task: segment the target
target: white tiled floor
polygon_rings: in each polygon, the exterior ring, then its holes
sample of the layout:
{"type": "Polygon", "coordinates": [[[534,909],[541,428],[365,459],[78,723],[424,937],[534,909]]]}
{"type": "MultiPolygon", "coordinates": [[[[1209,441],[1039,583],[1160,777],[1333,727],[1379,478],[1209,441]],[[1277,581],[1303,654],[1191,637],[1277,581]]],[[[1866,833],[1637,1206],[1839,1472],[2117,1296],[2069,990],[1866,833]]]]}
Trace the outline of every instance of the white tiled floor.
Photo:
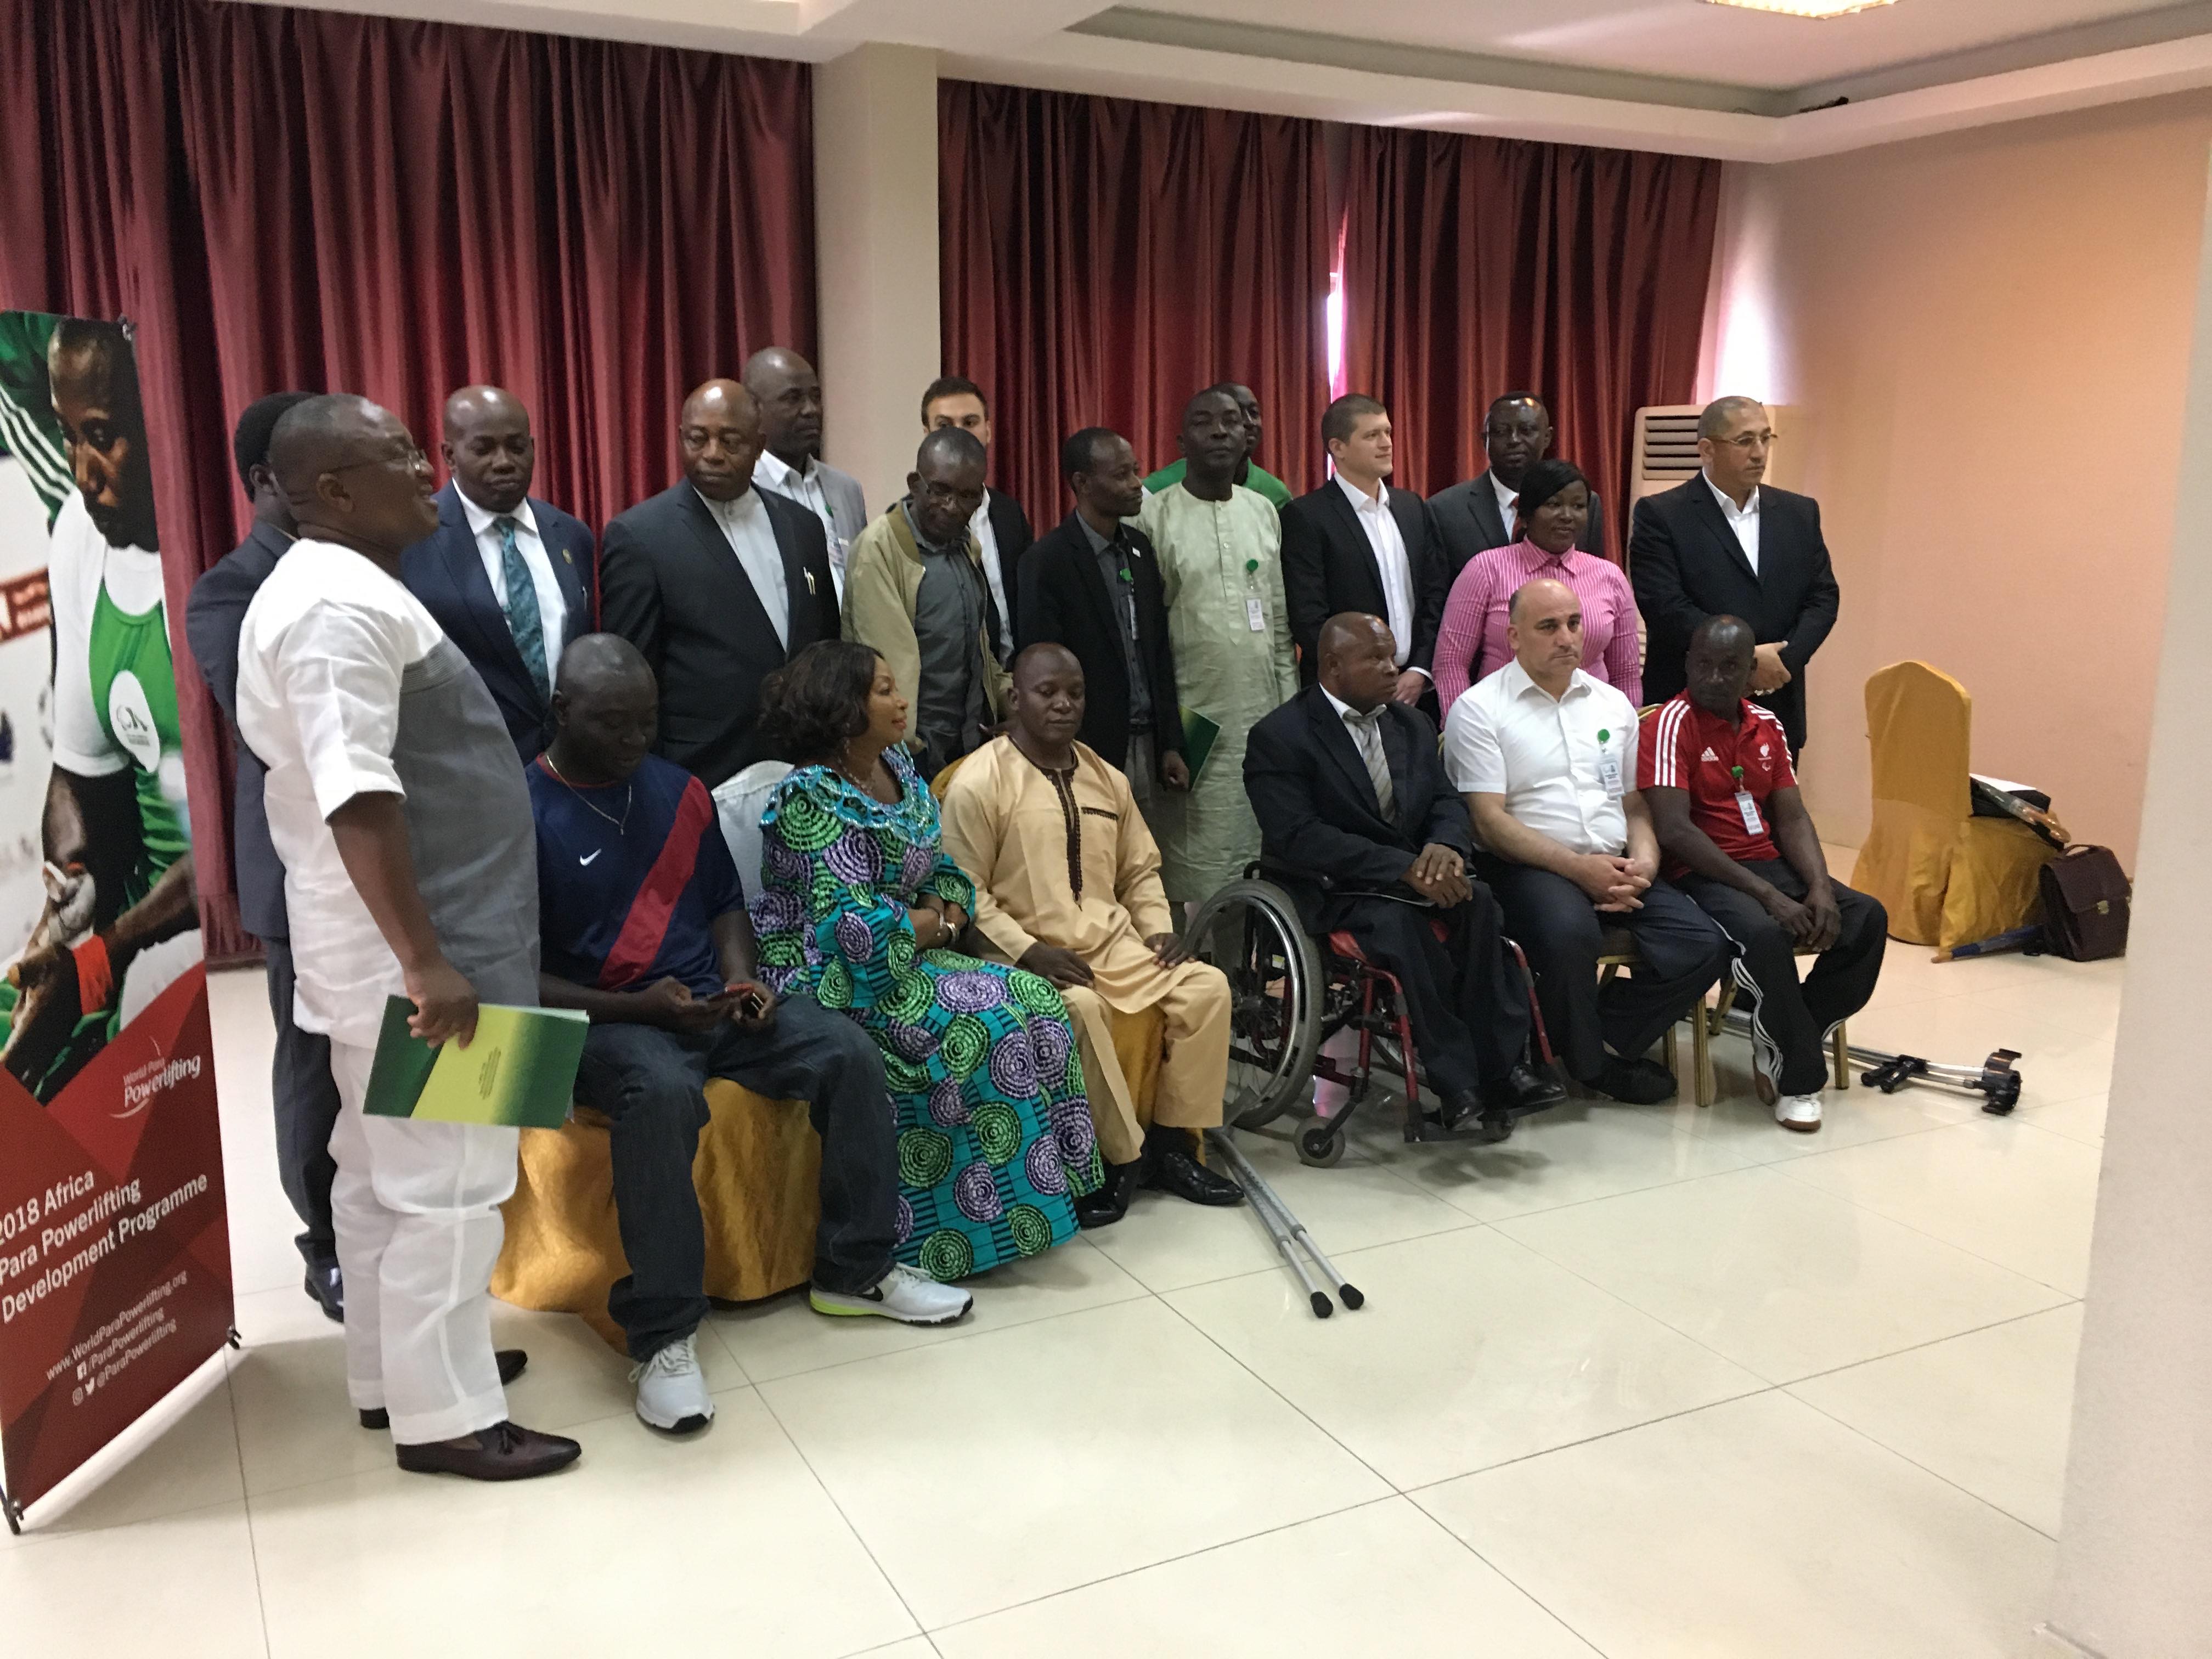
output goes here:
{"type": "Polygon", "coordinates": [[[1243,1142],[1370,1304],[1317,1322],[1250,1212],[1204,1212],[1147,1195],[1123,1224],[977,1285],[978,1315],[950,1332],[819,1320],[793,1299],[714,1316],[702,1349],[721,1413],[696,1441],[665,1442],[629,1416],[626,1364],[574,1319],[502,1310],[499,1336],[532,1352],[511,1401],[519,1419],[582,1438],[583,1464],[556,1480],[501,1489],[404,1476],[345,1409],[337,1335],[302,1297],[266,1127],[267,1012],[256,975],[213,981],[243,1350],[205,1374],[0,1550],[0,1608],[26,1653],[98,1627],[108,1643],[204,1656],[599,1655],[637,1647],[801,1659],[1212,1655],[1664,1659],[2021,1659],[2047,1589],[2121,970],[2016,957],[1941,966],[1896,945],[1857,1039],[1955,1061],[2019,1048],[2027,1097],[2010,1120],[1933,1091],[1833,1097],[1819,1136],[1789,1136],[1751,1099],[1741,1040],[1721,1040],[1722,1103],[1637,1110],[1577,1100],[1491,1150],[1411,1148],[1370,1127],[1335,1170],[1307,1170],[1272,1133],[1243,1142]]]}

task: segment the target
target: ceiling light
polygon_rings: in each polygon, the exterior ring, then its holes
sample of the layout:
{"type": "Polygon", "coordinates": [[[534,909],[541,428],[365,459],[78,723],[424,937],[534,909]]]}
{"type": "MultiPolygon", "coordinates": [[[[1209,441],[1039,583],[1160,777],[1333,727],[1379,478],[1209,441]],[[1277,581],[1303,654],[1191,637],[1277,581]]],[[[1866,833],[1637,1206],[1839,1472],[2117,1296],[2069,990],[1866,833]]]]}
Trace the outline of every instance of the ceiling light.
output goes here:
{"type": "Polygon", "coordinates": [[[1894,3],[1896,0],[1707,0],[1708,3],[1727,5],[1743,9],[1817,19],[1832,18],[1894,3]]]}

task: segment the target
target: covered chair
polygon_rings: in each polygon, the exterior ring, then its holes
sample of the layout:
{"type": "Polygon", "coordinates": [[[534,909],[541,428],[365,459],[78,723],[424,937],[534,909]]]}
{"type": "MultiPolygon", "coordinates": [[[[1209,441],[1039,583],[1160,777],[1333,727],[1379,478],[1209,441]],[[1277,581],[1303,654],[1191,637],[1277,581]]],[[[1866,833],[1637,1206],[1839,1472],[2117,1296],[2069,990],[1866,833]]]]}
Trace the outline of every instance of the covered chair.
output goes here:
{"type": "Polygon", "coordinates": [[[1890,934],[1906,942],[1948,948],[1990,938],[2031,922],[2039,913],[2038,872],[2058,852],[2021,822],[1973,815],[1969,777],[1971,698],[1958,681],[1923,662],[1907,661],[1881,669],[1866,682],[1865,698],[1872,762],[1872,821],[1850,884],[1881,901],[1888,913],[1890,934]]]}

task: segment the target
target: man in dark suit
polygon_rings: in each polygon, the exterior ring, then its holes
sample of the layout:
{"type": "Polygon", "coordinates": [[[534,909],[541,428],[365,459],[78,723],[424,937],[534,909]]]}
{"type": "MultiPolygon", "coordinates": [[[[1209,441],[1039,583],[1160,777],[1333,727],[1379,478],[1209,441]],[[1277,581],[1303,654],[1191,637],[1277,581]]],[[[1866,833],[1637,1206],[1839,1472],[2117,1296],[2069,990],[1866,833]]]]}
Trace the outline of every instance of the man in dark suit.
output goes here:
{"type": "Polygon", "coordinates": [[[1296,881],[1285,883],[1311,933],[1349,930],[1370,960],[1400,979],[1419,1056],[1439,1098],[1447,1131],[1478,1114],[1488,1139],[1504,1139],[1516,1118],[1558,1103],[1565,1090],[1524,1060],[1530,1024],[1528,985],[1504,947],[1501,913],[1489,890],[1467,873],[1473,845],[1468,814],[1445,775],[1430,721],[1391,697],[1398,678],[1395,641],[1379,617],[1346,613],[1329,618],[1318,634],[1318,682],[1259,722],[1248,738],[1244,778],[1269,860],[1328,878],[1334,891],[1296,881]]]}
{"type": "MultiPolygon", "coordinates": [[[[1554,434],[1547,406],[1532,392],[1515,392],[1503,395],[1490,405],[1483,431],[1489,468],[1475,478],[1437,492],[1427,503],[1443,557],[1445,589],[1470,559],[1493,548],[1512,544],[1520,536],[1515,499],[1528,469],[1548,453],[1554,434]]],[[[1588,524],[1577,545],[1602,557],[1605,543],[1601,503],[1595,489],[1591,490],[1588,524]]]]}
{"type": "Polygon", "coordinates": [[[1384,617],[1400,651],[1393,701],[1421,705],[1435,719],[1431,670],[1447,585],[1430,522],[1420,496],[1386,483],[1394,466],[1390,418],[1382,403],[1359,393],[1332,401],[1324,413],[1321,432],[1336,472],[1333,479],[1282,508],[1282,558],[1285,597],[1292,635],[1301,652],[1301,678],[1310,685],[1316,678],[1318,633],[1328,618],[1341,612],[1384,617]]]}
{"type": "Polygon", "coordinates": [[[474,666],[495,700],[522,761],[533,759],[550,742],[552,673],[568,641],[592,630],[593,538],[583,524],[560,508],[528,495],[534,471],[534,443],[527,410],[514,395],[496,386],[471,385],[453,393],[445,405],[441,452],[451,477],[437,496],[441,527],[403,556],[403,580],[474,666]]]}
{"type": "Polygon", "coordinates": [[[1643,692],[1647,704],[1664,702],[1685,689],[1685,664],[1692,632],[1710,616],[1730,613],[1751,623],[1757,641],[1750,695],[1782,720],[1793,757],[1807,741],[1804,670],[1835,623],[1840,599],[1814,499],[1762,484],[1775,435],[1765,406],[1749,398],[1729,397],[1708,405],[1699,422],[1700,476],[1636,504],[1630,544],[1630,575],[1649,636],[1643,692]]]}
{"type": "Polygon", "coordinates": [[[1128,777],[1140,810],[1147,806],[1157,786],[1182,793],[1189,781],[1158,559],[1146,535],[1129,522],[1143,504],[1143,477],[1131,444],[1109,428],[1093,426],[1072,435],[1061,446],[1061,471],[1077,501],[1074,513],[1034,545],[1026,557],[1016,634],[1020,650],[1041,643],[1060,643],[1074,654],[1094,695],[1086,697],[1079,740],[1128,777]]]}
{"type": "MultiPolygon", "coordinates": [[[[283,884],[285,873],[272,845],[264,803],[264,764],[241,741],[237,741],[234,821],[234,871],[240,926],[263,943],[275,1037],[270,1081],[280,1181],[305,1229],[295,1240],[306,1262],[306,1290],[332,1321],[343,1321],[343,1291],[333,1231],[330,1194],[336,1170],[327,1147],[341,1102],[331,1069],[328,1036],[300,1030],[294,1020],[294,975],[283,884]]],[[[246,610],[296,537],[293,513],[268,464],[270,441],[279,417],[313,394],[285,392],[259,398],[241,415],[234,435],[234,459],[255,512],[246,541],[198,578],[185,615],[187,641],[212,695],[234,725],[240,633],[246,610]]]]}
{"type": "MultiPolygon", "coordinates": [[[[976,538],[1000,623],[995,643],[1001,665],[1010,668],[1015,650],[1014,634],[1018,610],[1018,579],[1022,558],[1033,544],[1032,530],[1020,503],[1009,495],[987,488],[983,503],[970,520],[969,530],[976,538]]],[[[988,399],[976,383],[959,376],[941,376],[925,391],[921,408],[925,433],[951,427],[967,431],[989,451],[992,429],[988,399]]]]}
{"type": "Polygon", "coordinates": [[[822,520],[806,508],[753,485],[754,467],[765,442],[762,414],[755,398],[736,381],[714,379],[689,394],[678,419],[686,480],[617,517],[605,527],[601,561],[602,628],[629,639],[645,656],[660,685],[658,753],[695,773],[711,788],[752,763],[771,757],[757,730],[759,688],[764,678],[811,643],[839,636],[839,608],[822,520]]]}

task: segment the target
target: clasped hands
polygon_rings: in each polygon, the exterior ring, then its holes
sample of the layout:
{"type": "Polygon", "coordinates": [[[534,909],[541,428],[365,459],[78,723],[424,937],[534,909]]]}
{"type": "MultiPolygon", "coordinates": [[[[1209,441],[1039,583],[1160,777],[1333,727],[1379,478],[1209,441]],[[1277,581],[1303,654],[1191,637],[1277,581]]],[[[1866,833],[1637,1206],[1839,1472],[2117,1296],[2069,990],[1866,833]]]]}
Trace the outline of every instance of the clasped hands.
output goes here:
{"type": "Polygon", "coordinates": [[[1642,895],[1651,884],[1656,872],[1652,863],[1626,855],[1584,854],[1575,857],[1571,876],[1601,913],[1623,914],[1642,908],[1642,895]]]}
{"type": "Polygon", "coordinates": [[[1831,889],[1824,884],[1801,902],[1771,886],[1759,897],[1769,914],[1790,936],[1794,945],[1823,952],[1834,944],[1840,933],[1840,913],[1831,889]]]}
{"type": "Polygon", "coordinates": [[[1755,695],[1765,695],[1778,690],[1790,682],[1794,677],[1782,659],[1783,645],[1779,642],[1756,645],[1749,690],[1755,695]]]}
{"type": "Polygon", "coordinates": [[[1440,843],[1428,843],[1413,860],[1400,879],[1443,908],[1450,908],[1469,899],[1473,894],[1473,884],[1467,872],[1464,857],[1456,848],[1440,843]]]}

